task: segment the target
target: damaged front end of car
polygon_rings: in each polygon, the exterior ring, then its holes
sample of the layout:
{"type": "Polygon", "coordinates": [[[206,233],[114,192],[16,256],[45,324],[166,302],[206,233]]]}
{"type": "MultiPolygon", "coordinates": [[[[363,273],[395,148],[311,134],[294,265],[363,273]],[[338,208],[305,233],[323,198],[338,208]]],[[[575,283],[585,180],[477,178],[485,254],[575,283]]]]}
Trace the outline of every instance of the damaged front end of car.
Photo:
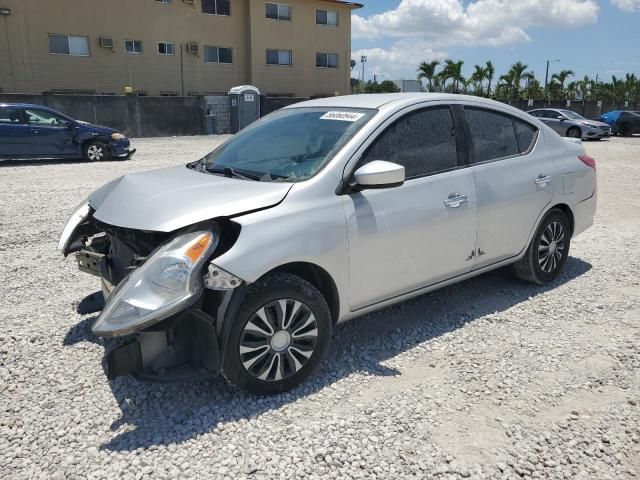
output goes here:
{"type": "Polygon", "coordinates": [[[239,226],[226,219],[205,221],[170,233],[145,231],[109,225],[94,218],[92,207],[86,202],[72,215],[60,239],[59,248],[65,256],[75,254],[79,270],[100,277],[104,302],[93,298],[93,311],[102,310],[92,327],[94,335],[117,339],[106,342],[105,370],[109,379],[130,374],[140,379],[156,381],[168,381],[218,371],[220,366],[219,340],[225,315],[234,293],[244,287],[242,280],[216,266],[213,261],[233,244],[239,232],[239,226]]]}

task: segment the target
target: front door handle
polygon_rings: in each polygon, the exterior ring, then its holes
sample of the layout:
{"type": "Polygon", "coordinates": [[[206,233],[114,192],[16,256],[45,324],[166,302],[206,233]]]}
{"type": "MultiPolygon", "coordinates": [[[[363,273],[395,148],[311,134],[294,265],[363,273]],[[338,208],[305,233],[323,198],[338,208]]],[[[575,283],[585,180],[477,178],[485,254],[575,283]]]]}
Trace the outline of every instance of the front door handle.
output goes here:
{"type": "Polygon", "coordinates": [[[535,181],[536,184],[542,187],[544,187],[549,183],[550,183],[552,179],[551,176],[540,175],[535,181]]]}
{"type": "Polygon", "coordinates": [[[451,208],[457,208],[468,201],[468,197],[465,195],[456,193],[453,193],[444,201],[444,205],[451,208]]]}

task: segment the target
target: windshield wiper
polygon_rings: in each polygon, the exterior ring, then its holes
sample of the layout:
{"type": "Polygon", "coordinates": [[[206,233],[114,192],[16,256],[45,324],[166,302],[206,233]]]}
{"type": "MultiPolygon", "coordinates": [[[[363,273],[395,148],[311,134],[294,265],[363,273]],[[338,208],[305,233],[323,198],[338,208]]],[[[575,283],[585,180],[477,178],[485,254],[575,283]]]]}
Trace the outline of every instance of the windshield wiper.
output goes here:
{"type": "Polygon", "coordinates": [[[207,169],[208,172],[213,173],[222,174],[226,177],[230,178],[234,177],[246,180],[260,181],[261,177],[257,175],[245,172],[241,172],[230,167],[226,167],[222,168],[215,168],[207,169]]]}

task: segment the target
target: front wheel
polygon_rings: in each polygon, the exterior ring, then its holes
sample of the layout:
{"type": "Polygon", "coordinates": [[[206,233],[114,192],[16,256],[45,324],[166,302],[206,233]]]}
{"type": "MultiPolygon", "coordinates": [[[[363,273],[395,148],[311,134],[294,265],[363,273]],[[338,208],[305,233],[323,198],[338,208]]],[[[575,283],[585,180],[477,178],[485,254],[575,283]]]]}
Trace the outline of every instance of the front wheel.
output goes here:
{"type": "Polygon", "coordinates": [[[537,230],[523,258],[514,264],[514,269],[517,276],[523,280],[541,285],[549,283],[556,279],[560,273],[568,257],[571,237],[570,225],[567,217],[562,211],[554,209],[544,218],[537,230]]]}
{"type": "Polygon", "coordinates": [[[108,146],[101,142],[93,141],[85,144],[83,151],[83,159],[90,162],[105,161],[110,160],[111,156],[110,151],[108,146]]]}
{"type": "Polygon", "coordinates": [[[313,285],[299,277],[288,273],[272,274],[250,286],[231,327],[223,359],[222,373],[231,384],[254,394],[267,394],[285,391],[300,383],[317,369],[326,351],[331,337],[332,324],[329,309],[323,296],[313,285]]]}
{"type": "Polygon", "coordinates": [[[624,123],[620,125],[619,130],[620,135],[624,137],[628,137],[632,135],[632,130],[631,126],[627,123],[624,123]]]}
{"type": "Polygon", "coordinates": [[[581,138],[581,132],[580,128],[576,127],[572,127],[568,129],[566,135],[571,138],[581,138]]]}

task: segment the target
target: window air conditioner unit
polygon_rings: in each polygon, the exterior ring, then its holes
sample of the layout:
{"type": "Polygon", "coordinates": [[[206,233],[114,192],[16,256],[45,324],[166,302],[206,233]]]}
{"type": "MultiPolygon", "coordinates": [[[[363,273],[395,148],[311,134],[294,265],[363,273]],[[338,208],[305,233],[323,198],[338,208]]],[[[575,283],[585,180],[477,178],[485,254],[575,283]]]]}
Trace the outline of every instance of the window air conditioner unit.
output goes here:
{"type": "Polygon", "coordinates": [[[195,5],[195,0],[183,0],[183,2],[188,4],[195,5]]]}
{"type": "Polygon", "coordinates": [[[100,47],[108,49],[113,49],[114,47],[114,43],[112,38],[108,37],[100,37],[99,40],[100,47]]]}
{"type": "Polygon", "coordinates": [[[196,54],[197,54],[199,50],[199,46],[198,43],[193,42],[189,42],[186,47],[187,53],[196,54]]]}

